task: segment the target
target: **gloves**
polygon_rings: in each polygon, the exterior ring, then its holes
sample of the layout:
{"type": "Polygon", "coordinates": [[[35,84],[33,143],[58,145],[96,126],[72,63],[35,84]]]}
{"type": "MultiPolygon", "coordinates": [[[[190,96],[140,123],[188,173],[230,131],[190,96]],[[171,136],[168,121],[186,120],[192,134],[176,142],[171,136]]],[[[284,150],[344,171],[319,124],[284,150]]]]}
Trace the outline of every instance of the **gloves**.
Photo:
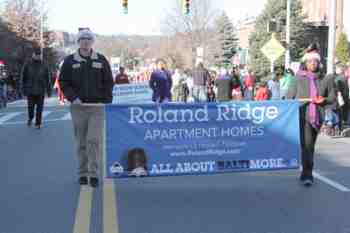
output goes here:
{"type": "Polygon", "coordinates": [[[80,99],[78,98],[77,98],[73,100],[72,103],[73,104],[81,104],[82,103],[80,99]]]}
{"type": "Polygon", "coordinates": [[[316,104],[320,104],[324,103],[325,99],[325,98],[321,96],[317,96],[317,97],[312,98],[312,103],[316,104]]]}

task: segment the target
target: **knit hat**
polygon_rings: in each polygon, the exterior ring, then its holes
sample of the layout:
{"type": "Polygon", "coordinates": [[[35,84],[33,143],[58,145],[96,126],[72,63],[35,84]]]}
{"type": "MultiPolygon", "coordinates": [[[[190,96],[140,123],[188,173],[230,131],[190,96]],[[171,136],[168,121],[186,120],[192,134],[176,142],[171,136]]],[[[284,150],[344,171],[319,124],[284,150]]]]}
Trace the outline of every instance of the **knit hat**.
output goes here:
{"type": "Polygon", "coordinates": [[[302,59],[303,63],[304,62],[308,60],[314,60],[321,61],[321,59],[320,55],[318,51],[318,46],[315,44],[311,44],[306,50],[306,52],[302,59]]]}
{"type": "Polygon", "coordinates": [[[88,28],[86,28],[79,30],[79,31],[77,39],[78,43],[82,38],[89,38],[94,41],[95,40],[95,36],[92,31],[88,28]]]}

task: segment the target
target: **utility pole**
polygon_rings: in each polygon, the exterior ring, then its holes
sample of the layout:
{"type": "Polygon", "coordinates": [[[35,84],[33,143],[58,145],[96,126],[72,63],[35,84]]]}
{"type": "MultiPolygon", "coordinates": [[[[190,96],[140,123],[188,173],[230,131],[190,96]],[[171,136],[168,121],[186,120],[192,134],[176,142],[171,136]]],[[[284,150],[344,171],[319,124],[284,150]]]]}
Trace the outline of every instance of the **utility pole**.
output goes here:
{"type": "Polygon", "coordinates": [[[329,14],[329,26],[328,45],[328,50],[327,69],[327,74],[333,74],[334,72],[335,51],[336,41],[336,28],[337,8],[337,0],[329,0],[329,7],[330,5],[329,14]]]}
{"type": "Polygon", "coordinates": [[[43,54],[44,40],[43,36],[44,30],[44,4],[45,4],[44,0],[43,0],[39,3],[41,4],[40,9],[40,44],[41,56],[41,60],[43,60],[43,54]]]}
{"type": "Polygon", "coordinates": [[[41,56],[41,60],[43,60],[43,9],[41,9],[40,18],[40,44],[41,56]]]}
{"type": "Polygon", "coordinates": [[[285,61],[285,67],[287,70],[290,66],[290,27],[291,9],[291,0],[287,0],[287,8],[286,25],[286,46],[285,61]]]}

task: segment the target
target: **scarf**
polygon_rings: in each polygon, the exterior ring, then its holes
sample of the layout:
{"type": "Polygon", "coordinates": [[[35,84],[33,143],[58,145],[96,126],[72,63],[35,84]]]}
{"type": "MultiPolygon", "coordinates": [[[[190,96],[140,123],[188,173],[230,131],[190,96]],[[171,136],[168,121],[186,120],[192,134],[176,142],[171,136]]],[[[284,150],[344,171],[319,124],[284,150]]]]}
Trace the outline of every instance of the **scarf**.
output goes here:
{"type": "MultiPolygon", "coordinates": [[[[318,97],[319,93],[318,94],[317,84],[316,86],[317,73],[315,73],[307,71],[299,71],[298,73],[298,77],[304,78],[308,80],[309,86],[309,97],[313,99],[314,98],[318,97]]],[[[320,118],[319,113],[317,109],[317,104],[310,102],[308,107],[307,118],[307,119],[315,129],[319,129],[321,124],[320,123],[320,118]]]]}

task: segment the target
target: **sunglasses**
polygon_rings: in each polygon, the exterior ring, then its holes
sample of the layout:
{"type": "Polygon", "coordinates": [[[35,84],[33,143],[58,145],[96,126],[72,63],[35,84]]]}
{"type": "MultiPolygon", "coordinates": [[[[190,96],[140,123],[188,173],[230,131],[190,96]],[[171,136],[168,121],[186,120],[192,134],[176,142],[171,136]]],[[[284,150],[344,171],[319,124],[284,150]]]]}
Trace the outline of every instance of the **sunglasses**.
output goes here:
{"type": "Polygon", "coordinates": [[[80,27],[79,26],[78,31],[86,30],[90,30],[90,28],[88,27],[80,27]]]}
{"type": "Polygon", "coordinates": [[[79,39],[82,40],[86,40],[91,41],[93,39],[89,37],[83,37],[79,39]]]}

